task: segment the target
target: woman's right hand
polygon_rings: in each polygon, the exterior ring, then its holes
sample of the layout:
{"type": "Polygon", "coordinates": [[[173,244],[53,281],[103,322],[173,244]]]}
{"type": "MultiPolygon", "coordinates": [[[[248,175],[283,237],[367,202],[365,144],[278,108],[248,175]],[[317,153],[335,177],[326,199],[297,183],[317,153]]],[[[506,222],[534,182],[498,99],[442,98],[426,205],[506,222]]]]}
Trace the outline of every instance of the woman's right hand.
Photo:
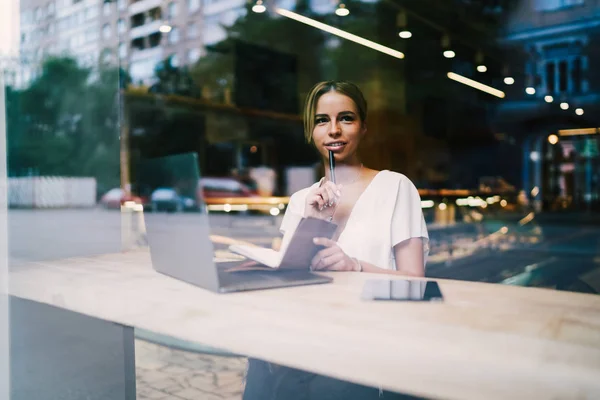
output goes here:
{"type": "Polygon", "coordinates": [[[305,206],[305,216],[323,219],[331,218],[340,198],[342,185],[337,185],[330,181],[323,180],[319,186],[313,189],[308,193],[305,206]]]}

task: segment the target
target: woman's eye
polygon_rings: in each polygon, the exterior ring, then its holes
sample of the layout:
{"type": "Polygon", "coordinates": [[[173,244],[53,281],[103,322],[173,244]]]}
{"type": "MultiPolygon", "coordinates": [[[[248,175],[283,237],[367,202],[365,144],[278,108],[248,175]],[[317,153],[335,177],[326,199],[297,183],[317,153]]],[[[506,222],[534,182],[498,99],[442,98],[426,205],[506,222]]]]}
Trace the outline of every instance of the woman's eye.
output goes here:
{"type": "Polygon", "coordinates": [[[350,122],[354,121],[354,118],[353,117],[348,115],[349,116],[344,116],[340,119],[345,122],[350,122]]]}
{"type": "Polygon", "coordinates": [[[318,118],[315,120],[316,124],[322,124],[327,122],[327,119],[325,118],[318,118]]]}

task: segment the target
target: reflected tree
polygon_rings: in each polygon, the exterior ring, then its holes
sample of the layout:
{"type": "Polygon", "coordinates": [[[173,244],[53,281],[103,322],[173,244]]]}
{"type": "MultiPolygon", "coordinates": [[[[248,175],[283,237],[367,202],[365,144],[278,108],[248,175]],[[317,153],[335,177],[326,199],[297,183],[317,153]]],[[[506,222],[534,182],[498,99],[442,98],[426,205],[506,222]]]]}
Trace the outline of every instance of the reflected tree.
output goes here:
{"type": "Polygon", "coordinates": [[[99,192],[119,184],[119,85],[127,81],[125,74],[117,68],[105,67],[94,70],[80,66],[75,59],[64,57],[49,57],[42,63],[40,75],[26,88],[20,91],[8,89],[8,161],[9,173],[14,176],[29,174],[49,176],[91,176],[97,179],[99,192]]]}

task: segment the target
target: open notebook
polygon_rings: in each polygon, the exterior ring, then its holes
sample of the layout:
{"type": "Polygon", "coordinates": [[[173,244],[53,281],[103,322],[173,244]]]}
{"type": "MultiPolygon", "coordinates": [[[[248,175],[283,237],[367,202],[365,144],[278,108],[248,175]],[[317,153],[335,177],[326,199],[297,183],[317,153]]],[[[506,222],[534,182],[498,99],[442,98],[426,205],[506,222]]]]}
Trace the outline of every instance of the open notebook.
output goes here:
{"type": "Polygon", "coordinates": [[[228,248],[233,252],[237,253],[257,262],[271,269],[308,269],[313,258],[322,247],[313,243],[314,237],[325,237],[331,239],[337,229],[337,225],[321,219],[308,217],[301,219],[287,245],[284,245],[280,251],[276,251],[272,249],[243,245],[232,245],[228,248]]]}

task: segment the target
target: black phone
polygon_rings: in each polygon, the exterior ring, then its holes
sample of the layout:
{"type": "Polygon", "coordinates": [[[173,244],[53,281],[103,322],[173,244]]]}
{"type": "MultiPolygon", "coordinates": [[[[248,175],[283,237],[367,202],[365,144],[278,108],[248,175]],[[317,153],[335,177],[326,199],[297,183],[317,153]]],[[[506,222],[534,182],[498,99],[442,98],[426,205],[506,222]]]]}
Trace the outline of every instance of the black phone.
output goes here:
{"type": "Polygon", "coordinates": [[[436,281],[409,280],[401,279],[379,279],[375,280],[366,280],[361,297],[363,300],[384,301],[405,301],[428,302],[443,302],[443,296],[438,284],[436,281]]]}

